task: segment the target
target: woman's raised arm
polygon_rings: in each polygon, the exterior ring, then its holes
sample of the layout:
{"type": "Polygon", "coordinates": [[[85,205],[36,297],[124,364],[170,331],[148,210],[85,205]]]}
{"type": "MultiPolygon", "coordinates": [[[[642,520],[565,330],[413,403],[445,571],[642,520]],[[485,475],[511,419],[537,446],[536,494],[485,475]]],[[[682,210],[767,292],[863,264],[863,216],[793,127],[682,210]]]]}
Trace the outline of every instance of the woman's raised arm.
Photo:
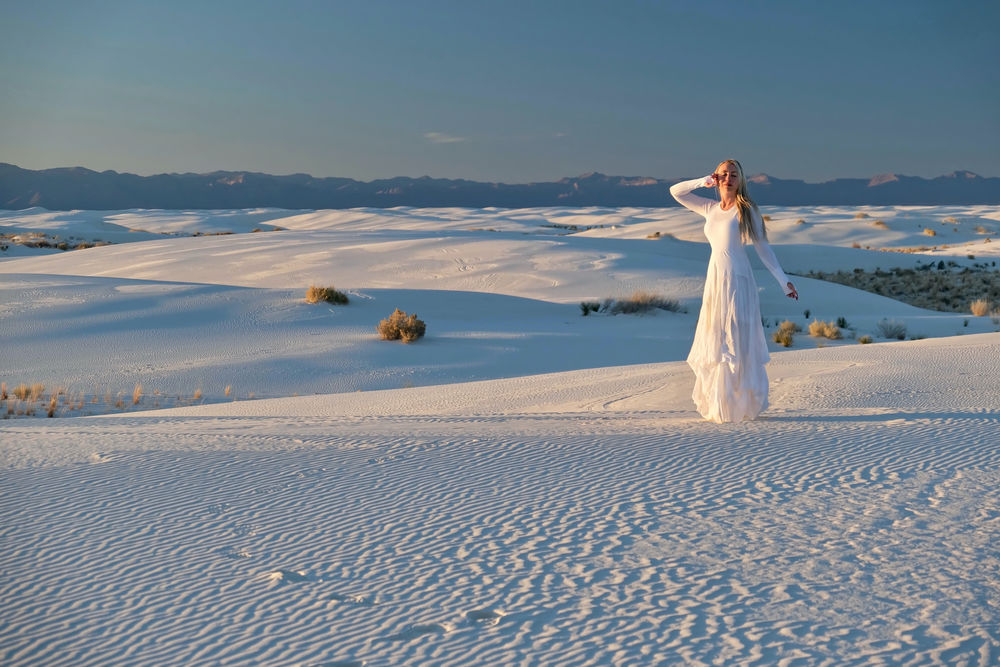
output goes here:
{"type": "Polygon", "coordinates": [[[670,187],[670,193],[680,204],[702,216],[707,217],[710,207],[717,202],[707,198],[692,194],[693,191],[699,188],[710,188],[715,187],[715,182],[714,175],[710,175],[705,177],[680,182],[675,184],[670,187]]]}

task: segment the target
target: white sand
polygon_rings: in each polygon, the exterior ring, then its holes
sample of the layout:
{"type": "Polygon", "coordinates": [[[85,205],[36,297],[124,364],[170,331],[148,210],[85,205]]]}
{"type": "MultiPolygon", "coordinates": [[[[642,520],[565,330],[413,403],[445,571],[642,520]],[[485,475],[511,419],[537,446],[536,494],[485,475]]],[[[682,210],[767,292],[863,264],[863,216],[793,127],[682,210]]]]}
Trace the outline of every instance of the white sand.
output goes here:
{"type": "MultiPolygon", "coordinates": [[[[81,409],[99,416],[1,421],[0,663],[16,665],[173,665],[996,664],[1000,657],[1000,332],[990,318],[926,311],[837,285],[796,277],[803,301],[786,301],[761,268],[762,310],[767,320],[846,317],[859,337],[887,316],[927,339],[866,345],[798,336],[792,350],[771,349],[772,408],[757,422],[720,426],[700,421],[689,398],[693,378],[683,362],[694,326],[707,254],[694,215],[679,209],[250,211],[10,212],[0,215],[0,233],[30,232],[116,241],[116,245],[64,253],[20,250],[0,263],[0,379],[103,395],[145,387],[139,405],[121,413],[101,403],[81,409]],[[645,288],[682,300],[689,313],[580,317],[579,301],[626,295],[645,288]],[[410,346],[376,340],[374,324],[399,306],[428,323],[428,337],[410,346]],[[301,299],[312,282],[345,289],[353,300],[347,307],[307,305],[301,299]],[[205,393],[199,406],[153,410],[195,391],[205,393]],[[238,233],[191,238],[193,231],[238,233]],[[678,237],[646,240],[655,230],[678,237]]],[[[912,266],[930,256],[852,249],[853,240],[874,247],[950,244],[928,255],[969,265],[998,259],[977,226],[998,237],[996,207],[871,207],[867,221],[848,208],[774,209],[770,236],[787,271],[912,266]]]]}

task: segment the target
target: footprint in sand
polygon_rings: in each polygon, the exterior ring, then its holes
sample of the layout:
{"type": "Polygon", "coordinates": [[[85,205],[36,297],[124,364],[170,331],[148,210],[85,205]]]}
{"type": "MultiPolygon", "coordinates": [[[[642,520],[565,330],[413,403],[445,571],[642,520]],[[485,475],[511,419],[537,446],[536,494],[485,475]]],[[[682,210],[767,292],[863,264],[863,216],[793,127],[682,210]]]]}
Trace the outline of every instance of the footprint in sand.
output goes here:
{"type": "Polygon", "coordinates": [[[303,570],[297,570],[281,569],[276,571],[268,572],[265,576],[271,586],[287,584],[296,584],[311,581],[317,581],[316,577],[303,570]]]}
{"type": "Polygon", "coordinates": [[[225,547],[217,550],[218,553],[227,558],[234,559],[247,559],[252,558],[252,554],[244,549],[230,546],[231,547],[225,547]]]}
{"type": "Polygon", "coordinates": [[[206,510],[210,515],[217,516],[221,515],[231,510],[232,506],[228,503],[218,503],[207,506],[206,510]]]}
{"type": "Polygon", "coordinates": [[[341,602],[354,605],[365,606],[369,606],[377,604],[376,600],[373,598],[360,595],[335,593],[330,596],[330,599],[336,602],[341,602]]]}
{"type": "Polygon", "coordinates": [[[497,625],[504,616],[502,612],[489,609],[480,609],[467,612],[465,616],[468,622],[473,625],[481,627],[489,627],[497,625]]]}
{"type": "Polygon", "coordinates": [[[409,640],[428,635],[444,635],[452,629],[447,625],[442,623],[424,623],[422,624],[412,624],[400,633],[387,637],[388,640],[396,641],[399,640],[409,640]]]}

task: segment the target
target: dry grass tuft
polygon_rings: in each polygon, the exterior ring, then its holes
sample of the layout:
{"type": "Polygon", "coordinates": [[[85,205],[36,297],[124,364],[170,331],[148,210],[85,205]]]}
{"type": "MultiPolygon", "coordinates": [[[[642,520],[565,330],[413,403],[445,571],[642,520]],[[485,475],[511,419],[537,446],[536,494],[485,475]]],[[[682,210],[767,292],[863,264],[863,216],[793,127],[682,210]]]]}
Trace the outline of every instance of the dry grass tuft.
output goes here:
{"type": "Polygon", "coordinates": [[[801,331],[801,327],[797,324],[789,320],[786,320],[779,324],[778,329],[772,333],[772,338],[775,342],[780,344],[784,347],[790,347],[794,341],[794,334],[801,331]]]}
{"type": "Polygon", "coordinates": [[[858,342],[861,344],[870,344],[874,342],[873,338],[868,335],[864,335],[858,338],[858,342]]]}
{"type": "Polygon", "coordinates": [[[889,226],[884,221],[880,220],[876,220],[871,223],[872,227],[873,226],[880,229],[889,229],[889,226]]]}
{"type": "Polygon", "coordinates": [[[333,287],[321,287],[313,285],[308,288],[306,295],[306,303],[314,303],[325,302],[343,305],[350,302],[346,294],[337,290],[333,287]]]}
{"type": "Polygon", "coordinates": [[[901,340],[905,339],[907,331],[906,325],[902,322],[895,320],[890,320],[884,319],[878,322],[876,326],[880,335],[884,338],[901,340]]]}
{"type": "Polygon", "coordinates": [[[143,389],[141,384],[137,383],[134,388],[132,398],[132,405],[136,405],[140,402],[143,395],[143,389]]]}
{"type": "Polygon", "coordinates": [[[990,302],[986,299],[979,299],[971,302],[970,307],[971,313],[975,316],[986,316],[990,311],[990,302]]]}
{"type": "Polygon", "coordinates": [[[931,237],[936,236],[936,232],[934,229],[928,228],[923,229],[923,234],[931,237]]]}
{"type": "Polygon", "coordinates": [[[414,314],[409,315],[397,308],[390,317],[380,321],[376,328],[383,340],[401,340],[406,343],[414,342],[425,334],[426,324],[414,314]]]}
{"type": "Polygon", "coordinates": [[[812,322],[809,327],[810,336],[826,338],[832,340],[842,339],[840,328],[835,323],[822,321],[817,319],[812,322]]]}
{"type": "Polygon", "coordinates": [[[644,313],[658,309],[673,312],[687,312],[678,301],[650,292],[639,290],[626,299],[606,299],[601,307],[601,311],[613,314],[629,314],[644,313]]]}
{"type": "Polygon", "coordinates": [[[864,219],[870,217],[868,213],[864,212],[856,212],[854,216],[855,219],[864,219]]]}

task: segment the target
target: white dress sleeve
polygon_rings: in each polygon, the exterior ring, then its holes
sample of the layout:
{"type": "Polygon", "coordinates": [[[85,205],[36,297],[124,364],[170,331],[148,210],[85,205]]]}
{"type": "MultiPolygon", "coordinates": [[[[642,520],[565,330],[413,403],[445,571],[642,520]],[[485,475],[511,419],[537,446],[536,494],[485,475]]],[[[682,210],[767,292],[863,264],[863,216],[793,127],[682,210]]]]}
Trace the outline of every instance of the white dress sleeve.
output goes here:
{"type": "Polygon", "coordinates": [[[757,238],[753,243],[756,251],[762,262],[778,282],[785,295],[792,293],[788,286],[789,280],[787,276],[783,271],[771,247],[765,237],[763,230],[763,223],[757,210],[751,210],[751,219],[754,226],[757,238]]]}
{"type": "Polygon", "coordinates": [[[707,176],[701,178],[680,182],[675,184],[670,187],[670,193],[674,198],[677,201],[685,207],[707,218],[711,206],[717,203],[713,200],[690,193],[699,188],[704,188],[714,187],[711,176],[707,176]]]}

